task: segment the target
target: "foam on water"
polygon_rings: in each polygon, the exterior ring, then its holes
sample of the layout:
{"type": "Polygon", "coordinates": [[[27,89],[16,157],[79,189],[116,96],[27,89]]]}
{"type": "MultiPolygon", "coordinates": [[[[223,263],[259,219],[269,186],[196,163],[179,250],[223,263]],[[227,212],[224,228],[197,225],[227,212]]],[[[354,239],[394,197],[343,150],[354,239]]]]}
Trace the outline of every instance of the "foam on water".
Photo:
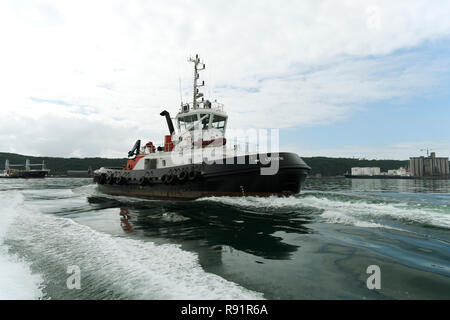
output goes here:
{"type": "Polygon", "coordinates": [[[33,274],[28,263],[18,258],[16,255],[9,253],[8,247],[4,243],[6,235],[10,227],[21,213],[20,207],[23,203],[23,197],[18,191],[0,191],[0,201],[2,220],[0,227],[0,299],[37,299],[42,298],[42,293],[41,288],[42,280],[41,276],[37,274],[33,274]]]}
{"type": "MultiPolygon", "coordinates": [[[[262,299],[264,295],[246,289],[236,284],[213,274],[205,272],[200,265],[196,254],[182,250],[178,245],[169,244],[157,245],[152,242],[131,238],[119,237],[96,231],[87,226],[79,224],[70,219],[57,217],[53,215],[37,212],[36,208],[27,206],[29,210],[25,210],[11,227],[8,234],[10,241],[26,241],[22,246],[29,256],[36,256],[45,261],[47,272],[60,272],[64,279],[69,276],[65,274],[67,266],[76,265],[81,269],[81,289],[90,291],[89,295],[107,299],[113,297],[128,299],[262,299]],[[103,297],[101,292],[108,292],[103,297]]],[[[61,287],[65,286],[64,280],[61,287]]]]}
{"type": "Polygon", "coordinates": [[[97,185],[95,184],[87,184],[89,185],[84,185],[70,190],[74,193],[72,194],[83,195],[88,196],[93,194],[97,189],[97,185]]]}
{"type": "Polygon", "coordinates": [[[336,217],[343,216],[358,219],[370,220],[375,218],[387,218],[413,224],[418,223],[424,225],[434,226],[444,228],[450,228],[450,214],[425,208],[418,209],[416,208],[410,208],[407,204],[403,203],[391,204],[393,203],[369,203],[365,201],[341,201],[313,196],[307,196],[302,198],[304,204],[320,208],[325,210],[322,217],[332,222],[336,217]]]}
{"type": "Polygon", "coordinates": [[[272,196],[270,197],[210,197],[197,199],[196,201],[213,201],[223,203],[228,205],[241,207],[244,208],[269,208],[273,209],[291,207],[295,208],[303,205],[299,200],[298,202],[298,198],[292,197],[280,197],[272,196]]]}
{"type": "Polygon", "coordinates": [[[356,196],[353,200],[345,199],[339,200],[336,194],[329,195],[331,199],[327,199],[327,194],[325,193],[320,196],[312,194],[304,194],[300,196],[282,197],[241,197],[237,198],[233,197],[212,197],[199,199],[198,201],[213,201],[246,209],[259,209],[269,211],[282,208],[300,209],[310,207],[316,208],[322,210],[320,217],[326,222],[331,223],[338,223],[358,226],[363,227],[379,227],[390,228],[392,227],[373,221],[380,218],[398,220],[409,223],[416,223],[444,228],[450,228],[450,212],[435,210],[428,208],[409,207],[407,203],[391,203],[385,202],[373,203],[362,200],[356,196]]]}

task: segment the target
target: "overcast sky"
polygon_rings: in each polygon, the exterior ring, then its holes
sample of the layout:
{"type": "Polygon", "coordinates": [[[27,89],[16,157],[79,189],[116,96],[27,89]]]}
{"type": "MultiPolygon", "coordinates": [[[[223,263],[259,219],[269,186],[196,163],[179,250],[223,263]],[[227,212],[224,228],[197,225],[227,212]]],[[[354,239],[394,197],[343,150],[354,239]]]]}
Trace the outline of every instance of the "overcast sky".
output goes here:
{"type": "Polygon", "coordinates": [[[191,98],[192,67],[187,58],[198,53],[208,68],[202,75],[206,83],[205,95],[225,104],[231,128],[281,128],[281,149],[305,156],[337,156],[401,159],[425,153],[419,149],[429,148],[441,155],[450,156],[450,34],[450,1],[390,1],[335,0],[269,1],[110,1],[0,1],[0,151],[40,156],[91,156],[124,157],[138,138],[160,143],[167,131],[165,120],[158,114],[165,108],[175,116],[180,104],[179,84],[181,79],[183,101],[191,98]]]}

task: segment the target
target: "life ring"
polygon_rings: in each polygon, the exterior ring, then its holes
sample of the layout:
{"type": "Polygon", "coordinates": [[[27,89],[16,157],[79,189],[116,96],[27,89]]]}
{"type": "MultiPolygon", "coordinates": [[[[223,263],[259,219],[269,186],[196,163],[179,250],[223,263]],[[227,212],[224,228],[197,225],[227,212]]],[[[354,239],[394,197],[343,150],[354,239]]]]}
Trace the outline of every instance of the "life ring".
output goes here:
{"type": "Polygon", "coordinates": [[[162,177],[161,175],[161,181],[162,183],[166,183],[167,177],[168,177],[165,173],[162,177]]]}

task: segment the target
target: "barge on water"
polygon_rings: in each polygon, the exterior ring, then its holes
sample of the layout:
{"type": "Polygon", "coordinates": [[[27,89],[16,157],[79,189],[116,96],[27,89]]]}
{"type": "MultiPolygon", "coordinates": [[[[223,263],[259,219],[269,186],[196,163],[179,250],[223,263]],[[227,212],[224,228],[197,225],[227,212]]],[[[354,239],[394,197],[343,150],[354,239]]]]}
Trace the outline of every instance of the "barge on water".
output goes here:
{"type": "Polygon", "coordinates": [[[0,172],[0,178],[43,178],[47,176],[50,170],[49,169],[45,169],[45,165],[44,161],[40,164],[31,164],[29,159],[27,159],[25,165],[19,164],[10,164],[8,159],[5,163],[5,170],[2,172],[0,172]],[[33,166],[41,166],[41,169],[32,169],[33,166]],[[23,167],[23,169],[17,169],[17,167],[23,167]]]}

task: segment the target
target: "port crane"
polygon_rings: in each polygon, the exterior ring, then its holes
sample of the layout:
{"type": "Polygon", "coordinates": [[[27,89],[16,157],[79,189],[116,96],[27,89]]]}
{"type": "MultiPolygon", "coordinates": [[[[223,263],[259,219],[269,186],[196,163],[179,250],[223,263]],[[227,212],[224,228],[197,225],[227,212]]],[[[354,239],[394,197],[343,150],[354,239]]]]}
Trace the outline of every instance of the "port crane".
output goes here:
{"type": "Polygon", "coordinates": [[[427,153],[427,157],[429,157],[429,155],[430,151],[434,151],[434,150],[427,148],[425,149],[420,149],[419,151],[423,152],[426,151],[427,153]]]}

